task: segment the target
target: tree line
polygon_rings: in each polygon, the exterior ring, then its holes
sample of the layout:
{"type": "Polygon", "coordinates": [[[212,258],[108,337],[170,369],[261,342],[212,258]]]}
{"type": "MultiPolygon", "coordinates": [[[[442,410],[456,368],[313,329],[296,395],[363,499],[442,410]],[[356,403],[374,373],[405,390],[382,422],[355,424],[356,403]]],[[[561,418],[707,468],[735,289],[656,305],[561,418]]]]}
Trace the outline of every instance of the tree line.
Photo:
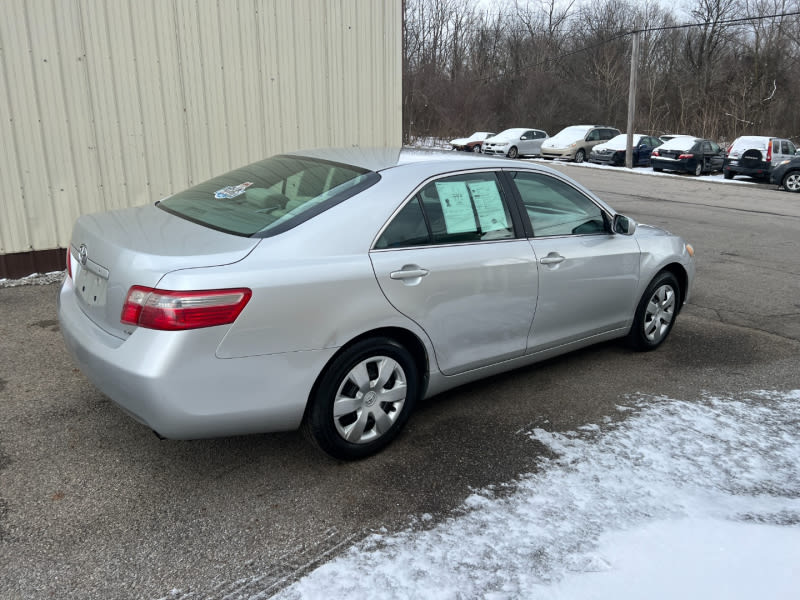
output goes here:
{"type": "Polygon", "coordinates": [[[800,0],[694,0],[684,8],[645,1],[603,0],[580,3],[576,0],[511,0],[493,5],[478,0],[404,0],[403,63],[403,131],[407,141],[424,135],[445,138],[467,135],[473,131],[497,131],[512,127],[543,128],[552,135],[565,126],[582,123],[610,125],[626,131],[632,31],[640,31],[635,131],[644,134],[685,133],[728,142],[741,135],[773,135],[800,140],[800,0]]]}

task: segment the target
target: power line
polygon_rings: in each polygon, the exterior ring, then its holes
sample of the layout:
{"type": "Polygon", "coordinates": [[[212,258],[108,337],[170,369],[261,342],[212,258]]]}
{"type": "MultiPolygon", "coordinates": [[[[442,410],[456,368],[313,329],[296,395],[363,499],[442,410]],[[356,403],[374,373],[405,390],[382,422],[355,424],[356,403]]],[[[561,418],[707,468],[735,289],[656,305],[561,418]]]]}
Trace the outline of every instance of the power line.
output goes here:
{"type": "Polygon", "coordinates": [[[636,33],[643,33],[703,27],[712,25],[723,26],[785,17],[800,16],[800,11],[796,11],[767,15],[753,16],[717,21],[707,21],[668,26],[649,27],[622,32],[593,44],[586,46],[548,58],[539,61],[524,67],[482,77],[469,79],[473,82],[485,82],[512,74],[518,75],[536,68],[548,63],[559,61],[574,55],[590,51],[599,48],[619,39],[627,37],[636,33]]]}
{"type": "Polygon", "coordinates": [[[783,17],[797,16],[800,15],[799,11],[784,13],[778,13],[770,15],[766,15],[742,17],[734,19],[729,19],[718,21],[708,21],[696,23],[690,23],[679,25],[657,27],[645,28],[631,31],[627,33],[659,31],[672,30],[713,25],[720,25],[722,26],[783,17]]]}

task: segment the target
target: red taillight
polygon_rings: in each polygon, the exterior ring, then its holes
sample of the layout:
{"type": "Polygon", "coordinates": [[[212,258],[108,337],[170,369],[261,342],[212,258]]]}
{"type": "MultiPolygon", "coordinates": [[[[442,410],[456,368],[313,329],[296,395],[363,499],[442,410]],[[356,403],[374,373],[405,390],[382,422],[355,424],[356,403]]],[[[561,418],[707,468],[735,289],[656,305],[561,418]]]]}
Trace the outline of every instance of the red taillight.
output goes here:
{"type": "Polygon", "coordinates": [[[693,158],[694,155],[691,153],[685,153],[679,155],[678,159],[688,159],[693,158]]]}
{"type": "Polygon", "coordinates": [[[729,155],[730,155],[731,150],[733,146],[733,144],[731,144],[726,150],[726,156],[729,155]]]}
{"type": "Polygon", "coordinates": [[[651,154],[651,156],[660,156],[659,150],[658,149],[654,149],[651,154]]]}
{"type": "Polygon", "coordinates": [[[773,143],[771,139],[769,143],[768,143],[766,159],[766,162],[771,162],[772,157],[772,153],[773,143]]]}
{"type": "Polygon", "coordinates": [[[183,330],[210,327],[232,323],[245,307],[252,295],[252,291],[246,288],[215,290],[187,291],[173,291],[156,289],[140,286],[134,286],[129,289],[121,314],[121,323],[157,330],[183,330]]]}
{"type": "Polygon", "coordinates": [[[68,277],[71,279],[72,278],[71,257],[71,248],[68,246],[66,250],[66,265],[68,277]]]}

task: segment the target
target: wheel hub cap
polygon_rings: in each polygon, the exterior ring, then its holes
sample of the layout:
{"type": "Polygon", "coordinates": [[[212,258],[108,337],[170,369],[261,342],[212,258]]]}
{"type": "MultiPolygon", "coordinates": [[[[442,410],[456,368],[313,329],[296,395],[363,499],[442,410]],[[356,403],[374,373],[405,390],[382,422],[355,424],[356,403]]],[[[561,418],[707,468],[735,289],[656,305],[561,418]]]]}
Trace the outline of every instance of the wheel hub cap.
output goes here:
{"type": "Polygon", "coordinates": [[[349,442],[356,444],[368,443],[380,437],[389,431],[400,416],[406,398],[407,384],[405,372],[399,363],[390,357],[376,356],[367,359],[354,366],[345,376],[340,385],[333,404],[333,418],[336,429],[340,436],[349,442]]]}

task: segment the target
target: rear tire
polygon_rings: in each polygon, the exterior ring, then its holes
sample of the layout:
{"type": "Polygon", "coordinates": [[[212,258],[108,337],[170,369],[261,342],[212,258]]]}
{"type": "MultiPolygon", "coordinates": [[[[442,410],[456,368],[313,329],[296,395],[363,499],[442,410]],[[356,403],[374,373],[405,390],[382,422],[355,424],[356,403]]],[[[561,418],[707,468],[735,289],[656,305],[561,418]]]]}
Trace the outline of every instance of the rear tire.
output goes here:
{"type": "Polygon", "coordinates": [[[734,174],[731,172],[726,170],[723,172],[724,179],[725,179],[729,180],[734,178],[734,174]]]}
{"type": "Polygon", "coordinates": [[[783,179],[782,185],[785,191],[796,193],[800,192],[800,171],[793,171],[786,174],[783,179]]]}
{"type": "Polygon", "coordinates": [[[650,351],[655,349],[665,341],[673,326],[680,308],[680,300],[681,296],[679,284],[675,276],[667,271],[661,271],[649,284],[637,307],[633,324],[626,340],[629,346],[638,351],[650,351]]]}
{"type": "Polygon", "coordinates": [[[662,168],[658,167],[652,167],[653,171],[656,172],[662,172],[663,170],[662,168]]]}
{"type": "Polygon", "coordinates": [[[701,176],[703,173],[703,165],[702,161],[698,161],[696,165],[694,170],[693,173],[694,176],[701,176]]]}
{"type": "Polygon", "coordinates": [[[367,457],[381,450],[393,440],[406,423],[418,397],[420,389],[418,368],[411,354],[392,338],[380,337],[360,341],[343,351],[327,366],[312,394],[303,427],[305,433],[321,449],[339,460],[353,460],[367,457]]]}
{"type": "Polygon", "coordinates": [[[473,146],[472,151],[475,153],[481,153],[481,145],[478,144],[478,145],[473,146]]]}

